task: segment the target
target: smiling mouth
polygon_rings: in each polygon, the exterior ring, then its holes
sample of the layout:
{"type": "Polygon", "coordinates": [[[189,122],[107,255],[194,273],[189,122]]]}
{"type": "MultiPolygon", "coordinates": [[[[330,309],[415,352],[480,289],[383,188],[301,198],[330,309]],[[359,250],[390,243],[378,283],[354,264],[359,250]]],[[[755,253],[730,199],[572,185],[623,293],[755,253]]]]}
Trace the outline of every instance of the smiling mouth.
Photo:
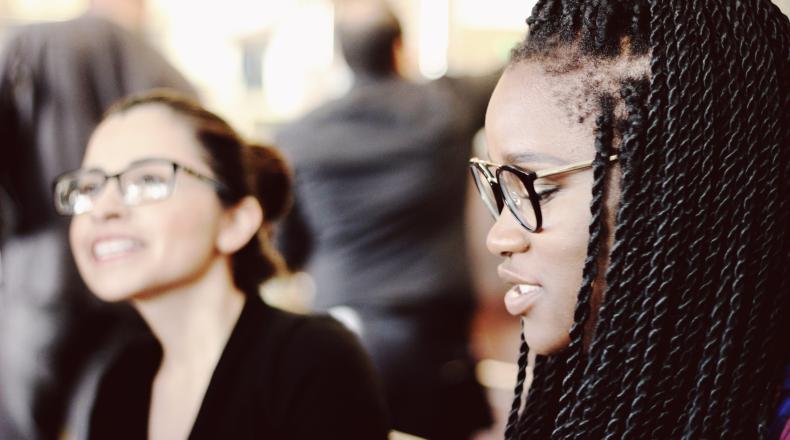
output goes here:
{"type": "Polygon", "coordinates": [[[515,287],[521,295],[524,295],[536,292],[540,289],[540,286],[536,285],[528,284],[519,284],[515,286],[515,287]]]}
{"type": "Polygon", "coordinates": [[[92,247],[92,255],[95,260],[101,262],[116,260],[123,258],[134,253],[143,247],[142,241],[133,239],[125,238],[123,239],[108,239],[96,241],[92,247]]]}
{"type": "Polygon", "coordinates": [[[511,315],[518,316],[525,315],[535,304],[537,302],[543,291],[541,286],[529,284],[517,284],[507,292],[504,299],[506,308],[511,315]]]}

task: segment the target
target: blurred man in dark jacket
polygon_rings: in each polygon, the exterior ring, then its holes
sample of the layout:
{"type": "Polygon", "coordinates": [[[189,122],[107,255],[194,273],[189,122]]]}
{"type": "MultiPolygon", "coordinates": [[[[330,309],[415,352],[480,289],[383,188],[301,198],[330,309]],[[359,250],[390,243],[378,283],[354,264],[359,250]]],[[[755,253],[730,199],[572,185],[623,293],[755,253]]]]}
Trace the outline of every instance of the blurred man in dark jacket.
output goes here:
{"type": "Polygon", "coordinates": [[[399,22],[383,4],[367,0],[338,4],[335,29],[344,55],[356,78],[348,95],[327,104],[278,132],[277,143],[294,164],[296,187],[295,209],[284,228],[281,245],[292,269],[305,262],[316,283],[316,309],[330,311],[356,329],[383,376],[395,429],[433,439],[462,439],[490,424],[490,412],[482,390],[474,378],[474,363],[469,351],[469,328],[475,305],[464,234],[464,204],[469,176],[466,163],[470,155],[473,137],[483,124],[486,105],[499,74],[481,78],[445,78],[422,84],[409,81],[399,74],[398,55],[401,33],[399,22]]]}
{"type": "Polygon", "coordinates": [[[0,412],[5,408],[18,433],[0,432],[0,438],[56,438],[60,434],[71,394],[87,360],[128,316],[122,308],[99,303],[86,289],[73,263],[67,239],[68,220],[57,216],[52,206],[51,183],[59,174],[79,167],[90,133],[110,104],[128,94],[156,87],[169,87],[195,94],[188,82],[141,38],[94,14],[88,14],[70,21],[32,25],[18,30],[3,49],[0,61],[0,204],[0,251],[2,258],[0,293],[0,412]]]}

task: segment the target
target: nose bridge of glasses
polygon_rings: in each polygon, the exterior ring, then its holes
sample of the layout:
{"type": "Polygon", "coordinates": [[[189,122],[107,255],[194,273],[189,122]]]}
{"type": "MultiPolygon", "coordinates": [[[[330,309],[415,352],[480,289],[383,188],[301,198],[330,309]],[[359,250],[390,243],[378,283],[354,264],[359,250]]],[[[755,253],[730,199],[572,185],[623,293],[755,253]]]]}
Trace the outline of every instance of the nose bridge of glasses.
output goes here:
{"type": "Polygon", "coordinates": [[[118,173],[113,175],[105,175],[103,182],[101,185],[90,198],[92,203],[92,210],[95,210],[97,206],[101,206],[106,203],[108,198],[113,203],[109,206],[122,206],[124,203],[124,193],[125,191],[122,184],[122,173],[118,173]],[[113,186],[113,181],[115,181],[113,186]]]}

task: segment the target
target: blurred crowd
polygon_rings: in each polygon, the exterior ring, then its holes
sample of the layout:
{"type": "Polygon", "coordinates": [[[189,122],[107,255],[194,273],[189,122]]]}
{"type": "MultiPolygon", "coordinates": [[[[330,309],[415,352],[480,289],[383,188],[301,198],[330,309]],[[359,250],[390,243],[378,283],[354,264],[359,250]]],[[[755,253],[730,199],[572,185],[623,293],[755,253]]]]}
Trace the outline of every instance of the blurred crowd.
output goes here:
{"type": "MultiPolygon", "coordinates": [[[[481,385],[472,335],[475,324],[489,352],[495,352],[498,340],[513,340],[516,328],[501,323],[499,312],[479,315],[481,281],[474,279],[468,224],[485,224],[478,210],[467,210],[469,180],[466,165],[482,125],[488,99],[500,74],[495,65],[488,74],[444,76],[430,81],[409,79],[402,23],[390,8],[376,2],[345,0],[333,3],[335,42],[352,75],[347,92],[291,122],[272,127],[270,137],[256,140],[271,143],[285,155],[293,192],[264,196],[263,248],[272,247],[277,274],[262,290],[270,303],[300,313],[330,314],[352,332],[372,361],[392,429],[427,438],[461,439],[496,432],[493,419],[503,417],[487,400],[491,391],[481,385]],[[266,197],[285,198],[291,211],[282,221],[270,221],[266,197]]],[[[163,88],[187,99],[201,100],[202,95],[145,36],[145,2],[141,0],[93,0],[84,13],[70,20],[19,25],[4,31],[0,69],[0,136],[3,140],[0,185],[2,287],[0,309],[0,438],[96,437],[96,417],[113,418],[97,411],[112,367],[143,334],[161,334],[140,307],[102,296],[93,285],[85,286],[91,269],[76,266],[69,242],[69,216],[83,211],[73,196],[52,186],[68,172],[84,168],[83,155],[111,106],[124,97],[163,88]]],[[[117,183],[127,198],[126,184],[121,176],[117,183]]],[[[122,171],[107,167],[105,173],[122,171]]]]}

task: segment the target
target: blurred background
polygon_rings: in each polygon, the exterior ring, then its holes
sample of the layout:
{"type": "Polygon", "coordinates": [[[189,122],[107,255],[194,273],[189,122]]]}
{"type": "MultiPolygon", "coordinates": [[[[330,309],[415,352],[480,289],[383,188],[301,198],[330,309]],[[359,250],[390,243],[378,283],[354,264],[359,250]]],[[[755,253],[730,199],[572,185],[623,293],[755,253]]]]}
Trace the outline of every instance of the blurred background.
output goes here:
{"type": "MultiPolygon", "coordinates": [[[[333,41],[333,9],[331,0],[233,0],[202,2],[183,0],[137,0],[124,2],[117,12],[129,26],[140,29],[199,90],[203,99],[250,136],[268,137],[275,126],[299,116],[329,98],[343,93],[350,86],[350,76],[333,41]]],[[[524,22],[535,0],[494,0],[483,2],[472,0],[393,0],[392,5],[404,25],[404,48],[407,54],[407,71],[415,78],[435,78],[445,74],[471,74],[488,72],[505,61],[509,50],[526,29],[524,22]]],[[[0,41],[16,26],[27,23],[68,19],[80,14],[88,7],[89,0],[0,0],[0,41]]]]}
{"type": "MultiPolygon", "coordinates": [[[[247,137],[260,142],[271,142],[278,127],[302,116],[327,100],[340,96],[351,87],[352,77],[333,39],[333,6],[331,0],[234,0],[212,1],[170,0],[93,0],[94,7],[107,8],[107,13],[127,28],[144,35],[197,89],[203,101],[227,119],[247,137]]],[[[534,0],[391,0],[391,4],[403,26],[406,73],[411,79],[422,81],[449,75],[475,75],[491,72],[506,63],[511,48],[523,35],[534,0]]],[[[484,236],[492,220],[477,201],[467,204],[467,224],[474,279],[480,305],[476,316],[473,337],[474,352],[480,360],[477,371],[478,380],[486,387],[497,421],[493,429],[480,435],[480,439],[502,438],[504,419],[510,404],[518,345],[518,322],[506,314],[501,300],[505,290],[496,277],[496,260],[484,250],[484,236]]],[[[65,20],[81,15],[89,6],[89,0],[0,0],[0,48],[16,27],[36,22],[65,20]]],[[[264,289],[269,301],[291,310],[308,310],[311,297],[310,276],[301,274],[293,278],[274,280],[264,289]]],[[[785,13],[790,12],[790,0],[774,0],[785,13]]],[[[482,136],[478,135],[475,150],[484,151],[482,136]]]]}
{"type": "MultiPolygon", "coordinates": [[[[38,22],[67,20],[83,14],[89,7],[105,9],[105,14],[133,32],[143,34],[196,88],[205,103],[224,117],[251,140],[271,142],[278,127],[300,117],[328,100],[343,95],[352,85],[352,76],[333,38],[333,5],[331,0],[232,0],[201,2],[180,0],[0,0],[0,49],[16,27],[38,22]]],[[[534,0],[395,0],[390,3],[403,25],[403,50],[406,75],[415,81],[425,81],[446,75],[459,76],[490,73],[506,63],[512,46],[523,36],[534,0]]],[[[482,433],[480,438],[501,438],[515,378],[515,361],[518,349],[518,323],[505,312],[502,302],[503,287],[495,275],[496,260],[485,251],[484,238],[491,221],[482,203],[468,203],[468,226],[476,287],[480,298],[473,339],[473,349],[479,360],[478,379],[487,389],[497,422],[490,432],[482,433]]],[[[308,310],[312,293],[310,276],[301,274],[291,279],[274,280],[264,288],[269,302],[294,311],[308,310]]],[[[484,150],[483,137],[479,134],[475,149],[484,150]]]]}

